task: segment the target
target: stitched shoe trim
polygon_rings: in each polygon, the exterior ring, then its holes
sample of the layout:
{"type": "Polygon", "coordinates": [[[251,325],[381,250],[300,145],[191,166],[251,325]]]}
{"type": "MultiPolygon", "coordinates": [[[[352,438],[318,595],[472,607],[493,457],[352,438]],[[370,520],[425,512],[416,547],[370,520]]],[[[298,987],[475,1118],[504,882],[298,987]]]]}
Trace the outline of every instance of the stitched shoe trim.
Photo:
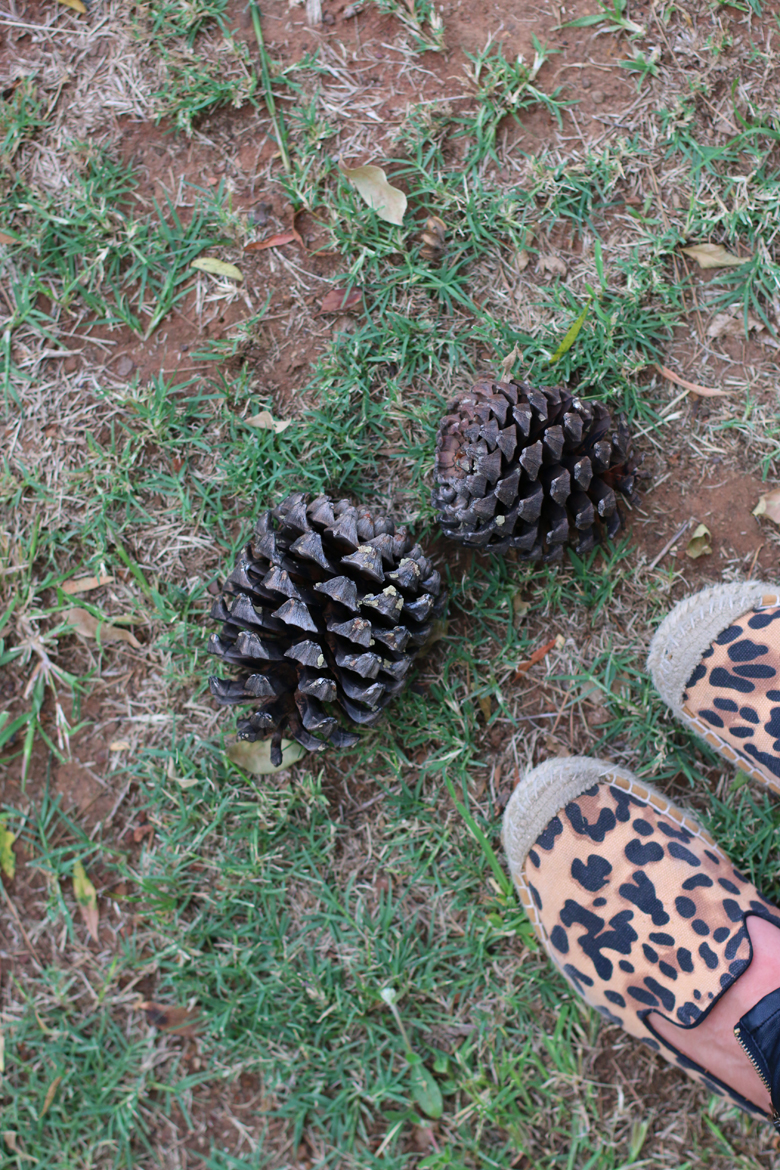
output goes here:
{"type": "Polygon", "coordinates": [[[650,644],[647,666],[658,692],[677,717],[683,719],[683,696],[687,682],[707,649],[719,634],[730,625],[732,620],[752,610],[780,603],[777,587],[757,580],[743,583],[720,585],[705,589],[677,604],[660,624],[650,644]]]}

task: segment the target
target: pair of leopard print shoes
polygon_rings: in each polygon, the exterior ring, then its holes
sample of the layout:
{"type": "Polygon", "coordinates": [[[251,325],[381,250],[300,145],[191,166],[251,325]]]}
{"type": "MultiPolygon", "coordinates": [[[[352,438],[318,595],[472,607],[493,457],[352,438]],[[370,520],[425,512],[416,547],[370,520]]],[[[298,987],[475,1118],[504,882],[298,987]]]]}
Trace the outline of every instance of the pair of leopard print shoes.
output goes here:
{"type": "MultiPolygon", "coordinates": [[[[678,1065],[713,1092],[730,1098],[746,1111],[780,1123],[780,911],[766,901],[695,819],[629,772],[599,758],[573,757],[550,760],[529,771],[515,789],[505,812],[503,838],[513,880],[536,933],[549,956],[578,994],[604,1016],[678,1065]]],[[[709,588],[677,605],[661,624],[651,643],[648,665],[656,687],[676,717],[757,782],[780,795],[780,588],[752,582],[709,588]]]]}

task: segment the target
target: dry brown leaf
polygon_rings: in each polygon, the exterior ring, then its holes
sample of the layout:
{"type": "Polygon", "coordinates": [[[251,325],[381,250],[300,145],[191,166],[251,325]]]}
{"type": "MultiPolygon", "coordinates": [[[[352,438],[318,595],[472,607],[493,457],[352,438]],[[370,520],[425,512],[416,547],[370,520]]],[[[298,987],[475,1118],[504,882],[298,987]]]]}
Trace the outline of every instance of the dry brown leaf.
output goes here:
{"type": "Polygon", "coordinates": [[[49,1087],[46,1093],[43,1106],[39,1116],[39,1120],[43,1118],[52,1104],[58,1088],[63,1078],[62,1075],[58,1075],[49,1087]]]}
{"type": "Polygon", "coordinates": [[[672,382],[697,395],[707,397],[724,397],[737,392],[736,390],[723,390],[704,386],[690,382],[663,365],[656,364],[656,367],[662,375],[672,382]]]}
{"type": "Polygon", "coordinates": [[[404,192],[392,186],[387,180],[386,174],[382,168],[374,165],[367,165],[354,168],[349,168],[339,161],[339,168],[347,179],[356,189],[366,203],[385,221],[398,226],[402,225],[407,205],[407,198],[404,192]]]}
{"type": "Polygon", "coordinates": [[[533,666],[542,660],[553,647],[557,645],[558,638],[556,637],[534,651],[531,655],[529,659],[518,664],[515,676],[516,681],[533,666]]]}
{"type": "Polygon", "coordinates": [[[492,711],[492,701],[490,696],[483,695],[477,700],[486,725],[489,722],[492,711]]]}
{"type": "Polygon", "coordinates": [[[62,583],[60,587],[64,593],[71,595],[90,591],[115,581],[114,575],[101,574],[100,576],[87,576],[71,579],[62,583]]]}
{"type": "Polygon", "coordinates": [[[244,252],[259,251],[274,247],[280,247],[291,242],[295,242],[304,247],[303,240],[297,230],[293,229],[281,233],[275,234],[265,239],[258,241],[253,241],[245,245],[244,252]]]}
{"type": "Polygon", "coordinates": [[[283,739],[281,742],[282,762],[279,766],[273,765],[270,758],[271,738],[252,742],[241,740],[230,744],[227,749],[228,758],[246,771],[256,775],[271,774],[291,766],[306,754],[306,749],[297,742],[283,739]]]}
{"type": "Polygon", "coordinates": [[[59,2],[81,14],[86,14],[87,10],[82,0],[59,0],[59,2]]]}
{"type": "Polygon", "coordinates": [[[114,752],[119,752],[129,750],[131,749],[131,743],[127,740],[116,740],[109,743],[109,751],[114,752]]]}
{"type": "Polygon", "coordinates": [[[87,638],[94,638],[102,644],[113,642],[124,642],[136,649],[141,649],[142,645],[129,630],[108,624],[106,619],[98,619],[87,611],[81,608],[74,607],[66,611],[64,615],[65,620],[74,627],[75,631],[81,636],[87,638]]]}
{"type": "Polygon", "coordinates": [[[243,276],[240,270],[236,266],[212,257],[200,257],[191,262],[190,267],[207,273],[211,275],[220,276],[234,280],[238,282],[243,282],[243,276]]]}
{"type": "Polygon", "coordinates": [[[12,236],[0,230],[0,244],[9,245],[15,243],[16,239],[12,236]]]}
{"type": "Polygon", "coordinates": [[[527,268],[530,262],[531,257],[527,250],[524,248],[517,252],[515,259],[515,264],[518,271],[521,272],[527,268]]]}
{"type": "Polygon", "coordinates": [[[432,216],[427,219],[425,227],[421,234],[422,245],[420,251],[420,255],[423,260],[432,264],[438,264],[443,258],[446,240],[446,223],[438,216],[432,216]]]}
{"type": "MultiPolygon", "coordinates": [[[[723,336],[745,336],[745,323],[743,315],[733,316],[729,313],[715,314],[706,331],[707,338],[717,339],[723,336]]],[[[748,315],[747,324],[747,333],[753,330],[760,332],[764,327],[763,323],[748,315]]]]}
{"type": "Polygon", "coordinates": [[[692,559],[698,559],[699,557],[712,554],[711,539],[711,534],[706,525],[700,523],[695,530],[690,539],[685,550],[688,557],[692,559]]]}
{"type": "Polygon", "coordinates": [[[765,516],[776,524],[780,525],[780,488],[777,488],[761,497],[752,513],[755,516],[765,516]]]}
{"type": "Polygon", "coordinates": [[[752,257],[746,256],[741,258],[728,251],[722,244],[703,243],[681,249],[684,254],[694,259],[702,269],[709,269],[738,266],[745,264],[752,257]]]}
{"type": "Polygon", "coordinates": [[[81,862],[76,860],[73,867],[73,890],[80,912],[90,934],[97,943],[99,941],[98,932],[99,913],[97,903],[97,896],[95,888],[89,879],[81,862]]]}
{"type": "Polygon", "coordinates": [[[565,278],[567,272],[567,267],[565,262],[559,257],[549,254],[539,254],[537,258],[540,273],[548,272],[552,275],[558,275],[565,278]]]}
{"type": "Polygon", "coordinates": [[[260,429],[267,429],[272,430],[277,434],[281,433],[291,425],[292,420],[286,420],[280,421],[274,420],[269,411],[265,410],[243,420],[245,424],[260,429]]]}
{"type": "Polygon", "coordinates": [[[143,1001],[138,1004],[138,1008],[144,1012],[148,1023],[162,1031],[188,1037],[195,1036],[200,1026],[198,1009],[165,1004],[154,1001],[143,1001]]]}
{"type": "Polygon", "coordinates": [[[322,299],[320,311],[323,313],[344,312],[363,302],[363,291],[361,287],[349,289],[341,288],[332,289],[322,299]]]}

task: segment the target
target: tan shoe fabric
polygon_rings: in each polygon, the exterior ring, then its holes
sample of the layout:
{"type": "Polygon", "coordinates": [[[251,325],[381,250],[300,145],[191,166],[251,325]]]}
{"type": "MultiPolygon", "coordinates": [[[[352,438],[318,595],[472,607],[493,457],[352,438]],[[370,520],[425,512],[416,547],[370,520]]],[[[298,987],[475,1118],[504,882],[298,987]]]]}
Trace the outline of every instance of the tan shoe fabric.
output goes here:
{"type": "MultiPolygon", "coordinates": [[[[762,1111],[652,1033],[652,1017],[655,1010],[680,1027],[692,1028],[748,965],[753,951],[745,925],[746,914],[755,913],[780,925],[780,915],[732,865],[721,849],[698,823],[652,789],[619,770],[572,799],[540,832],[520,869],[511,863],[515,884],[537,935],[551,958],[577,992],[602,1015],[664,1055],[717,1094],[726,1095],[752,1113],[765,1116],[762,1111]]],[[[512,830],[505,821],[505,842],[512,830]]]]}
{"type": "Polygon", "coordinates": [[[750,775],[780,792],[780,605],[769,608],[750,611],[734,621],[716,638],[692,673],[683,696],[683,713],[701,736],[724,755],[724,748],[732,749],[729,757],[750,775]]]}

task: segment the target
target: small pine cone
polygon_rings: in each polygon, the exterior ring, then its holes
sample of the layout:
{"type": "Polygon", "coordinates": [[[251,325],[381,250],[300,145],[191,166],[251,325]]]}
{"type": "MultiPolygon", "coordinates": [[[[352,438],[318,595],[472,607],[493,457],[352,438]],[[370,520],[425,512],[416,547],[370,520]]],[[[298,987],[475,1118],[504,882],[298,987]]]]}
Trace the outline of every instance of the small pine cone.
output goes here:
{"type": "Polygon", "coordinates": [[[603,528],[611,539],[623,525],[615,490],[629,497],[633,492],[636,466],[630,455],[630,436],[624,419],[614,423],[605,405],[581,400],[562,387],[534,389],[527,382],[482,380],[449,406],[438,430],[433,501],[444,533],[468,547],[500,554],[515,548],[523,560],[560,560],[565,544],[574,538],[578,554],[591,550],[603,528]]]}
{"type": "Polygon", "coordinates": [[[304,493],[293,493],[258,520],[253,539],[245,548],[211,611],[212,618],[223,623],[221,633],[211,635],[207,649],[235,669],[234,679],[209,678],[212,695],[223,705],[253,703],[256,709],[237,721],[238,738],[253,741],[272,733],[271,761],[280,765],[282,736],[293,738],[309,750],[353,746],[359,737],[347,727],[374,725],[393,696],[402,689],[411,664],[447,605],[439,574],[404,529],[376,510],[321,496],[310,502],[304,493]]]}

